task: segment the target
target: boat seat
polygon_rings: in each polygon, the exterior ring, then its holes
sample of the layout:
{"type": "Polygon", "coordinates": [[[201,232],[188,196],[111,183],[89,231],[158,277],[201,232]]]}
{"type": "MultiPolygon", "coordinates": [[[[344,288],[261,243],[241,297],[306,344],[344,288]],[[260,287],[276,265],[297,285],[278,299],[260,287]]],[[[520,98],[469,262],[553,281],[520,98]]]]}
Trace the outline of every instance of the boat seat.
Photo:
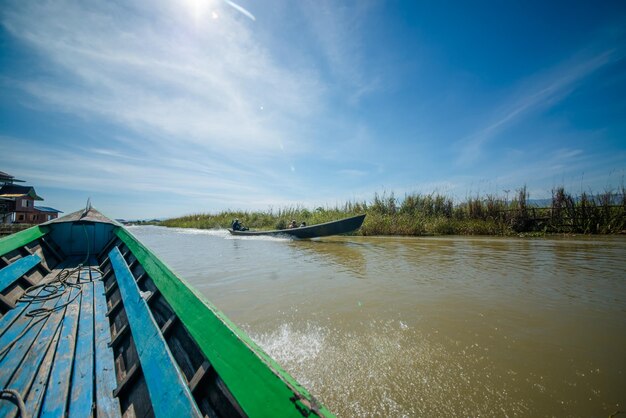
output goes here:
{"type": "MultiPolygon", "coordinates": [[[[110,338],[110,331],[105,317],[106,307],[104,288],[99,271],[83,267],[79,272],[80,284],[68,288],[57,297],[49,299],[50,291],[40,288],[32,294],[42,296],[31,301],[21,301],[0,320],[0,377],[0,387],[16,390],[24,402],[28,416],[91,416],[102,416],[117,417],[121,415],[118,400],[111,396],[115,383],[115,372],[112,352],[106,348],[110,338]]],[[[0,403],[0,416],[16,416],[17,406],[3,399],[0,403]]],[[[52,271],[44,280],[49,281],[55,278],[63,269],[59,268],[52,271]]],[[[62,265],[66,269],[70,270],[78,266],[77,261],[62,265]]]]}
{"type": "Polygon", "coordinates": [[[130,328],[150,397],[155,415],[166,417],[182,416],[187,417],[201,416],[184,376],[176,364],[174,359],[146,302],[142,297],[140,290],[125,260],[118,247],[114,247],[109,253],[109,258],[117,283],[130,328]]]}
{"type": "Polygon", "coordinates": [[[42,260],[38,255],[29,255],[19,259],[16,261],[6,266],[0,270],[0,293],[2,292],[21,277],[27,273],[33,268],[39,264],[42,260]]]}

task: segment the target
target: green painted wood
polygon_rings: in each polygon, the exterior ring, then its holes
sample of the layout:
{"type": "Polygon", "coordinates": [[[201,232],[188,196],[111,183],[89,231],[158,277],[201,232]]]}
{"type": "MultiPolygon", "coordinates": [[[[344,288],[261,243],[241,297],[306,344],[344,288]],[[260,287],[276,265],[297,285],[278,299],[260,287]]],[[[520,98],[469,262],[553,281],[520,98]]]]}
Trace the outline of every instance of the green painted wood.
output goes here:
{"type": "Polygon", "coordinates": [[[334,416],[324,406],[316,404],[309,393],[292,377],[286,372],[242,331],[202,295],[177,276],[160,260],[136,239],[126,229],[119,227],[116,231],[117,236],[129,247],[191,335],[213,366],[246,414],[251,417],[284,416],[299,417],[313,413],[325,416],[334,416]],[[315,404],[314,411],[304,404],[315,404]]]}
{"type": "Polygon", "coordinates": [[[48,233],[50,227],[44,226],[35,226],[0,239],[0,256],[4,255],[33,241],[43,236],[48,233]]]}
{"type": "Polygon", "coordinates": [[[28,255],[17,260],[0,270],[0,292],[4,291],[9,286],[34,267],[41,262],[41,258],[37,255],[28,255]]]}
{"type": "Polygon", "coordinates": [[[73,287],[70,292],[70,304],[66,307],[61,326],[60,337],[52,364],[52,368],[49,379],[41,411],[40,417],[50,418],[51,417],[63,417],[65,414],[70,388],[70,380],[75,353],[77,328],[81,302],[81,297],[72,298],[79,290],[73,287]]]}
{"type": "Polygon", "coordinates": [[[95,387],[96,395],[95,416],[103,418],[116,418],[122,416],[118,399],[113,397],[112,394],[116,386],[115,365],[114,364],[113,351],[107,346],[111,339],[109,322],[105,315],[107,310],[104,284],[100,279],[99,274],[93,272],[92,275],[94,281],[94,313],[95,335],[95,387]]]}
{"type": "Polygon", "coordinates": [[[201,417],[200,413],[181,373],[146,303],[141,296],[139,289],[119,249],[115,246],[109,254],[111,262],[120,291],[123,303],[148,389],[154,412],[156,417],[192,416],[201,417]]]}
{"type": "Polygon", "coordinates": [[[89,416],[94,400],[93,380],[94,376],[94,286],[90,279],[89,269],[81,271],[82,292],[76,346],[76,354],[74,360],[72,375],[72,389],[70,394],[69,411],[69,417],[76,417],[80,418],[89,416]]]}

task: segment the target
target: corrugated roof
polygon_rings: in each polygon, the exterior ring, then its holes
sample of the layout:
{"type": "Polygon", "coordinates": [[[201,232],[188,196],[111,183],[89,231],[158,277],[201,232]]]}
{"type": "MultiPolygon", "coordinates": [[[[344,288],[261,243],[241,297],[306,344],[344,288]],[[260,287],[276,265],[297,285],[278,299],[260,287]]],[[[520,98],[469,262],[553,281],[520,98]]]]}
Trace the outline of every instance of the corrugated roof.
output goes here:
{"type": "Polygon", "coordinates": [[[34,187],[30,186],[24,186],[9,184],[5,184],[0,189],[0,197],[14,198],[28,196],[36,200],[44,201],[44,199],[38,196],[35,191],[34,187]]]}
{"type": "Polygon", "coordinates": [[[50,207],[36,206],[35,205],[35,209],[41,212],[60,213],[64,213],[61,211],[50,207]]]}
{"type": "Polygon", "coordinates": [[[7,173],[0,171],[0,181],[9,182],[24,182],[23,180],[19,180],[14,178],[15,177],[7,173]]]}

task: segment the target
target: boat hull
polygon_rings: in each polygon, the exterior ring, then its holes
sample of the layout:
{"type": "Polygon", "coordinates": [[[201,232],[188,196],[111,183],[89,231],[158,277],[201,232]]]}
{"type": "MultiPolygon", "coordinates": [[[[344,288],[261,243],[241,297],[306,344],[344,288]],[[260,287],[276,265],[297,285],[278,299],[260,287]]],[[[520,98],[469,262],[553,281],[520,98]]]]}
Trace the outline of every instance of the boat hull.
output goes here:
{"type": "Polygon", "coordinates": [[[326,223],[290,229],[263,231],[234,231],[230,228],[229,231],[232,235],[241,236],[284,236],[303,239],[315,238],[343,234],[358,230],[362,225],[366,215],[364,214],[352,217],[326,223]]]}
{"type": "Polygon", "coordinates": [[[220,311],[173,272],[126,229],[93,209],[87,209],[0,240],[0,382],[3,388],[12,389],[15,403],[0,401],[0,416],[63,415],[67,410],[71,416],[217,416],[235,417],[294,416],[333,416],[295,380],[220,311]],[[17,411],[20,400],[27,410],[17,411]]]}

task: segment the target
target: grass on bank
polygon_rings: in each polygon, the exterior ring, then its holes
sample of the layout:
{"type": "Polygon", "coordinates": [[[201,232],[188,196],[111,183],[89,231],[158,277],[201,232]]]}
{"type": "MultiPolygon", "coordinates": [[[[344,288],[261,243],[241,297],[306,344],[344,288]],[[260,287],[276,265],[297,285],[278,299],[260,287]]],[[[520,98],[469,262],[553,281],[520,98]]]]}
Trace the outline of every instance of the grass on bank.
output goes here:
{"type": "Polygon", "coordinates": [[[368,214],[357,235],[399,235],[414,236],[437,235],[503,235],[560,233],[601,234],[625,233],[626,229],[626,191],[623,187],[619,192],[607,192],[596,195],[584,193],[576,198],[560,187],[553,190],[551,204],[546,207],[536,207],[528,203],[529,197],[525,186],[518,190],[516,196],[511,200],[492,195],[472,197],[455,205],[450,197],[439,194],[410,194],[401,199],[395,197],[393,193],[377,195],[369,202],[349,202],[333,208],[319,207],[313,210],[299,207],[289,207],[273,211],[225,211],[215,214],[196,214],[165,220],[160,224],[164,226],[207,229],[229,227],[236,217],[246,226],[252,229],[283,229],[292,219],[312,225],[364,213],[368,214]]]}

